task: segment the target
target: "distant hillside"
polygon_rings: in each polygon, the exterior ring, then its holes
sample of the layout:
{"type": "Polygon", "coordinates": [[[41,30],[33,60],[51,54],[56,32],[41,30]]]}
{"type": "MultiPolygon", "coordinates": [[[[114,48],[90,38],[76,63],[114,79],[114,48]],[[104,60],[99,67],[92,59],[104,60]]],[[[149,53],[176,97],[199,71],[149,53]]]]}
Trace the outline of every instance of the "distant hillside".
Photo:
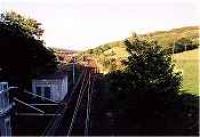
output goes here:
{"type": "Polygon", "coordinates": [[[51,48],[57,53],[70,54],[78,53],[78,51],[74,50],[63,49],[59,48],[51,48]]]}
{"type": "MultiPolygon", "coordinates": [[[[126,47],[123,42],[124,41],[115,41],[113,42],[107,43],[99,46],[96,48],[87,50],[87,51],[79,53],[79,56],[84,55],[89,55],[95,57],[97,60],[98,66],[100,70],[106,73],[107,72],[111,70],[120,69],[124,67],[121,65],[121,61],[127,57],[128,55],[127,50],[126,52],[126,47]]],[[[198,45],[199,30],[198,26],[187,26],[189,27],[184,27],[172,29],[168,31],[158,31],[150,33],[138,35],[146,39],[153,39],[159,42],[157,43],[163,47],[163,48],[167,48],[170,49],[174,43],[176,41],[182,38],[185,38],[190,40],[194,43],[198,45]]]]}
{"type": "Polygon", "coordinates": [[[54,53],[56,56],[59,62],[63,63],[67,63],[71,61],[72,56],[76,55],[78,52],[79,51],[71,50],[63,49],[53,48],[54,53]]]}
{"type": "Polygon", "coordinates": [[[167,46],[165,47],[170,47],[174,42],[175,41],[181,38],[185,38],[190,39],[197,43],[198,42],[199,32],[199,27],[197,26],[190,26],[186,27],[176,28],[169,31],[158,31],[151,33],[149,33],[142,36],[147,37],[153,38],[153,39],[158,41],[160,45],[167,46]]]}

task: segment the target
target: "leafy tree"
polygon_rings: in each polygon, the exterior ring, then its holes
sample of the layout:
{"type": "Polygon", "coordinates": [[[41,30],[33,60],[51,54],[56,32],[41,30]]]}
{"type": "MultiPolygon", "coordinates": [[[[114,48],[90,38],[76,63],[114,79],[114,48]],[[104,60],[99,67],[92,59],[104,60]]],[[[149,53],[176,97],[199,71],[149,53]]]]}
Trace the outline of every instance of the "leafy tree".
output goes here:
{"type": "Polygon", "coordinates": [[[106,101],[110,103],[110,108],[112,111],[115,125],[114,126],[115,131],[114,131],[116,135],[198,135],[198,98],[191,95],[181,94],[178,92],[181,85],[181,77],[180,73],[175,73],[173,70],[174,67],[171,63],[171,58],[168,52],[164,50],[154,41],[142,39],[136,36],[135,36],[128,40],[125,40],[125,44],[129,53],[128,61],[126,63],[126,69],[122,71],[117,71],[109,73],[105,76],[107,88],[108,92],[103,96],[111,97],[106,101]]]}
{"type": "Polygon", "coordinates": [[[13,11],[9,12],[4,13],[6,14],[1,14],[0,17],[1,22],[3,22],[7,24],[8,25],[15,25],[21,28],[22,30],[23,28],[23,33],[27,34],[28,36],[38,38],[38,39],[42,36],[44,31],[41,27],[41,23],[37,22],[37,20],[31,18],[27,18],[13,11]]]}
{"type": "Polygon", "coordinates": [[[43,30],[40,23],[33,19],[26,18],[14,12],[8,12],[0,14],[0,44],[1,42],[0,49],[1,47],[0,54],[0,67],[2,70],[0,75],[2,80],[7,80],[12,83],[23,86],[29,84],[31,79],[35,76],[43,73],[47,73],[55,71],[57,64],[55,55],[53,54],[53,50],[44,47],[44,42],[39,39],[43,34],[43,30]]]}
{"type": "Polygon", "coordinates": [[[132,41],[127,40],[125,41],[126,47],[127,45],[127,50],[130,55],[128,58],[127,67],[125,71],[130,74],[129,75],[135,82],[136,83],[132,85],[137,89],[135,90],[143,90],[147,91],[152,90],[158,92],[170,92],[175,91],[176,93],[180,87],[181,82],[181,78],[180,74],[173,71],[174,67],[175,66],[171,64],[171,58],[167,51],[162,49],[155,41],[140,40],[138,37],[135,37],[132,41]]]}

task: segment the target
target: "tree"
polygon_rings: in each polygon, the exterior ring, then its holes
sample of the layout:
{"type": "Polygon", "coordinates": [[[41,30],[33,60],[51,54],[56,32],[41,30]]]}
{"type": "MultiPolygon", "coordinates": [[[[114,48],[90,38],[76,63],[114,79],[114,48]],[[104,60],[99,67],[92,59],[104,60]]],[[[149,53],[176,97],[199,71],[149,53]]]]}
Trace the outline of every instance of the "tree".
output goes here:
{"type": "Polygon", "coordinates": [[[40,23],[33,19],[26,18],[14,12],[8,12],[0,14],[0,44],[1,42],[0,49],[0,67],[2,70],[0,73],[1,79],[7,80],[12,84],[23,86],[30,84],[31,79],[36,76],[43,73],[49,73],[55,71],[57,64],[55,55],[53,54],[53,50],[44,47],[44,42],[39,38],[43,35],[43,30],[40,23]]]}
{"type": "Polygon", "coordinates": [[[27,34],[28,36],[38,38],[38,39],[43,35],[44,31],[41,27],[41,23],[37,22],[37,20],[30,18],[23,17],[22,15],[15,13],[17,12],[12,11],[10,12],[6,12],[5,14],[1,14],[0,17],[1,22],[3,22],[7,24],[8,25],[15,25],[21,28],[22,30],[23,28],[23,33],[27,34]]]}
{"type": "Polygon", "coordinates": [[[181,80],[182,78],[180,74],[173,71],[174,65],[172,65],[171,58],[168,52],[160,47],[155,41],[142,39],[137,36],[135,36],[128,40],[125,40],[125,44],[129,53],[128,61],[125,62],[126,68],[125,70],[112,72],[105,76],[107,88],[108,92],[103,96],[110,97],[108,101],[110,104],[114,119],[114,123],[115,135],[198,135],[198,123],[195,121],[198,121],[198,97],[193,96],[179,93],[179,89],[181,85],[181,80]]]}
{"type": "Polygon", "coordinates": [[[171,62],[171,58],[168,52],[167,51],[162,49],[155,41],[138,39],[140,38],[136,37],[131,41],[127,40],[125,42],[129,55],[127,64],[126,73],[129,73],[129,76],[135,81],[135,85],[133,85],[136,89],[137,90],[148,91],[150,90],[158,92],[173,92],[173,91],[177,92],[180,87],[181,81],[181,77],[180,73],[176,73],[173,71],[174,67],[171,62]]]}

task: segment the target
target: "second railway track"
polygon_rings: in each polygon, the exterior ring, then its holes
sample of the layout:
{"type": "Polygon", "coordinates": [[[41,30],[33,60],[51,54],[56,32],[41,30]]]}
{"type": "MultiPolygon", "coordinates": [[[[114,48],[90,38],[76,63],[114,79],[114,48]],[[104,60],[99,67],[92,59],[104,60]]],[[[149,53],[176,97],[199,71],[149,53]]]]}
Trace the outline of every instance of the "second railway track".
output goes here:
{"type": "Polygon", "coordinates": [[[61,113],[61,116],[52,118],[43,134],[45,136],[49,136],[58,135],[56,136],[63,135],[88,135],[90,124],[89,118],[90,113],[91,95],[91,91],[92,91],[91,87],[93,80],[92,81],[93,75],[92,77],[93,73],[91,73],[90,69],[86,67],[81,74],[74,87],[70,94],[65,97],[62,103],[63,103],[63,107],[58,108],[57,113],[61,113]]]}

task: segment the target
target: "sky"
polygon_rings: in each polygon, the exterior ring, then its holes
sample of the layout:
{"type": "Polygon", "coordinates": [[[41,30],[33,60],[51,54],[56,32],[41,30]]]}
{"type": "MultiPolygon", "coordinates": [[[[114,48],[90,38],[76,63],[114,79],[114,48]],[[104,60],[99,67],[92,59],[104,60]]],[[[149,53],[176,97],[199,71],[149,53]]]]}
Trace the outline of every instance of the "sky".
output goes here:
{"type": "Polygon", "coordinates": [[[128,0],[0,0],[0,12],[13,10],[25,16],[33,18],[41,22],[45,32],[43,38],[47,47],[52,47],[79,50],[83,50],[95,47],[105,43],[123,39],[129,36],[132,32],[143,33],[159,30],[167,30],[178,27],[194,25],[200,25],[200,18],[196,15],[200,15],[199,8],[200,3],[199,0],[128,0]]]}

